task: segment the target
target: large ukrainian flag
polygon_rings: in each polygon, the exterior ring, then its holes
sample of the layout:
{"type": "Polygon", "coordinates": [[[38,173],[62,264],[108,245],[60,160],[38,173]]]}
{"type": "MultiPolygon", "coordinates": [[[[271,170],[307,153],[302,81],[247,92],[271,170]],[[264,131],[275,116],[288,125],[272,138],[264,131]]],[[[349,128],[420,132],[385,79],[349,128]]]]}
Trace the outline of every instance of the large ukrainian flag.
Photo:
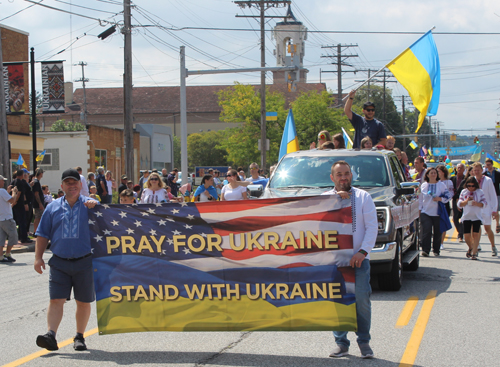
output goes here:
{"type": "Polygon", "coordinates": [[[279,159],[280,159],[287,154],[294,152],[299,150],[299,144],[297,136],[293,114],[292,109],[290,109],[287,118],[280,147],[279,155],[279,159]]]}
{"type": "Polygon", "coordinates": [[[429,31],[407,49],[403,52],[386,66],[394,75],[408,92],[414,105],[420,112],[416,133],[420,129],[426,116],[435,116],[437,112],[438,108],[440,92],[440,67],[438,51],[431,32],[429,31]]]}

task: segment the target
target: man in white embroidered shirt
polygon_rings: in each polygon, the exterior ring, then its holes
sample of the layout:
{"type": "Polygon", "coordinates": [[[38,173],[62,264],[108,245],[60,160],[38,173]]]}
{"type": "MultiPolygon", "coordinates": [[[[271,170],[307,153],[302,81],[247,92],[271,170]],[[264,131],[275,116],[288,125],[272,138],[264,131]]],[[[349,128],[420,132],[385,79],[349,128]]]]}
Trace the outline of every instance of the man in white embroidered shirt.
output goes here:
{"type": "MultiPolygon", "coordinates": [[[[322,194],[325,195],[338,195],[343,199],[352,199],[353,221],[353,255],[349,263],[355,270],[355,289],[357,324],[358,328],[357,335],[357,342],[360,349],[362,358],[373,358],[374,354],[369,345],[370,339],[371,313],[371,305],[370,298],[371,292],[369,254],[375,244],[378,231],[376,209],[372,198],[366,191],[351,187],[352,173],[349,164],[344,161],[336,161],[331,168],[331,179],[335,185],[334,189],[322,194]]],[[[334,331],[336,346],[329,357],[341,357],[348,354],[350,342],[347,338],[347,332],[340,332],[334,331]]]]}

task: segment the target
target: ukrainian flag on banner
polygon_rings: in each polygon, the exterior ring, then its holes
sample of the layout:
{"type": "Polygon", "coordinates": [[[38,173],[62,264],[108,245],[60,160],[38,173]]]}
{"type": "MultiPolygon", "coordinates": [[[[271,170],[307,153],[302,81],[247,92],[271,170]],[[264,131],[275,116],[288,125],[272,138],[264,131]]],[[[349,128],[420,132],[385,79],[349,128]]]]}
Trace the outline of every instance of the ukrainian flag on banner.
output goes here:
{"type": "Polygon", "coordinates": [[[46,153],[46,150],[45,150],[39,154],[36,158],[36,161],[39,162],[43,161],[44,157],[46,153]]]}
{"type": "Polygon", "coordinates": [[[293,114],[292,109],[290,109],[287,118],[280,147],[279,156],[279,160],[284,156],[289,153],[295,152],[299,150],[299,144],[297,136],[293,114]]]}
{"type": "Polygon", "coordinates": [[[343,127],[341,128],[346,148],[348,149],[352,149],[353,145],[353,143],[351,139],[343,127]]]}
{"type": "Polygon", "coordinates": [[[496,158],[492,156],[488,153],[486,153],[486,157],[491,159],[493,162],[494,169],[495,168],[500,168],[500,163],[496,158]]]}
{"type": "Polygon", "coordinates": [[[435,116],[437,112],[438,108],[440,93],[440,65],[438,52],[431,31],[429,31],[407,49],[403,52],[386,66],[394,75],[408,92],[414,105],[420,112],[416,133],[420,129],[426,116],[435,116]]]}
{"type": "Polygon", "coordinates": [[[23,167],[27,169],[28,168],[21,154],[22,153],[19,153],[18,162],[17,160],[17,165],[23,167]]]}

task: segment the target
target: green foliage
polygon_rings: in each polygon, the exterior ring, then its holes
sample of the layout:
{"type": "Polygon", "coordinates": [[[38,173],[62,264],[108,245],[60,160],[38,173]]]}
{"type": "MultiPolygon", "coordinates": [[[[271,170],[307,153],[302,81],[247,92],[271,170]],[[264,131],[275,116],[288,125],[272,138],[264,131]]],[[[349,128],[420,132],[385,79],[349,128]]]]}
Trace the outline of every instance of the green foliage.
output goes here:
{"type": "Polygon", "coordinates": [[[190,169],[193,170],[195,166],[227,166],[227,161],[226,157],[227,151],[219,144],[226,139],[227,132],[223,130],[221,131],[214,131],[190,134],[187,139],[188,159],[190,169]]]}
{"type": "MultiPolygon", "coordinates": [[[[222,108],[220,119],[225,122],[238,122],[243,123],[241,127],[230,129],[226,138],[219,145],[227,151],[227,162],[236,166],[247,166],[252,162],[260,162],[260,152],[258,149],[258,140],[261,136],[260,93],[252,86],[235,83],[235,85],[219,92],[219,104],[222,108]]],[[[266,121],[266,135],[270,142],[270,149],[266,155],[268,165],[277,162],[282,133],[286,120],[287,112],[284,108],[285,104],[285,100],[284,95],[278,92],[270,92],[266,89],[266,111],[278,112],[278,121],[266,121]]]]}
{"type": "Polygon", "coordinates": [[[177,136],[173,136],[173,152],[174,158],[173,167],[176,167],[180,169],[181,165],[181,145],[180,138],[177,136]]]}
{"type": "Polygon", "coordinates": [[[86,127],[82,124],[78,122],[74,122],[70,121],[66,122],[64,119],[60,119],[53,123],[51,127],[51,131],[55,132],[66,131],[85,131],[86,127]]]}
{"type": "Polygon", "coordinates": [[[344,127],[347,133],[352,128],[351,124],[341,109],[331,107],[334,99],[332,95],[326,91],[319,92],[315,91],[301,93],[298,98],[292,103],[292,107],[300,148],[304,150],[309,148],[312,142],[317,142],[318,133],[323,130],[329,131],[332,136],[337,133],[341,133],[341,127],[344,127]]]}

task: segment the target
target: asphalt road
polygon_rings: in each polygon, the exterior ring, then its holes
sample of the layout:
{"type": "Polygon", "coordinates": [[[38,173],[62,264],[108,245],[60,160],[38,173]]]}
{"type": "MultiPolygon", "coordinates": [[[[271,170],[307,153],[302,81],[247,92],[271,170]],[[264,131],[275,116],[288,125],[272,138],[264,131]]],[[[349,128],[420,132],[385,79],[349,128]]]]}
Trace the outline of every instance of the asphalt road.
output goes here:
{"type": "MultiPolygon", "coordinates": [[[[339,359],[327,357],[335,342],[330,332],[196,332],[186,333],[160,332],[121,334],[100,336],[94,331],[97,325],[94,306],[88,329],[92,334],[86,338],[89,351],[75,352],[70,341],[74,335],[74,300],[66,304],[65,315],[57,336],[59,343],[69,341],[60,351],[47,353],[36,346],[35,338],[46,331],[46,313],[48,302],[48,274],[38,275],[33,269],[34,253],[16,254],[17,263],[0,265],[1,288],[0,351],[0,365],[47,366],[105,366],[128,365],[157,366],[161,365],[190,366],[385,366],[500,366],[497,355],[500,312],[500,259],[493,257],[485,235],[481,237],[482,250],[479,261],[471,261],[465,257],[465,244],[460,244],[454,239],[447,239],[441,257],[421,258],[420,269],[415,272],[404,272],[405,284],[399,292],[384,292],[377,289],[375,278],[372,299],[372,347],[377,358],[371,360],[362,360],[355,341],[355,335],[350,332],[351,346],[350,355],[339,359]]],[[[51,253],[45,253],[46,261],[51,253]]]]}

